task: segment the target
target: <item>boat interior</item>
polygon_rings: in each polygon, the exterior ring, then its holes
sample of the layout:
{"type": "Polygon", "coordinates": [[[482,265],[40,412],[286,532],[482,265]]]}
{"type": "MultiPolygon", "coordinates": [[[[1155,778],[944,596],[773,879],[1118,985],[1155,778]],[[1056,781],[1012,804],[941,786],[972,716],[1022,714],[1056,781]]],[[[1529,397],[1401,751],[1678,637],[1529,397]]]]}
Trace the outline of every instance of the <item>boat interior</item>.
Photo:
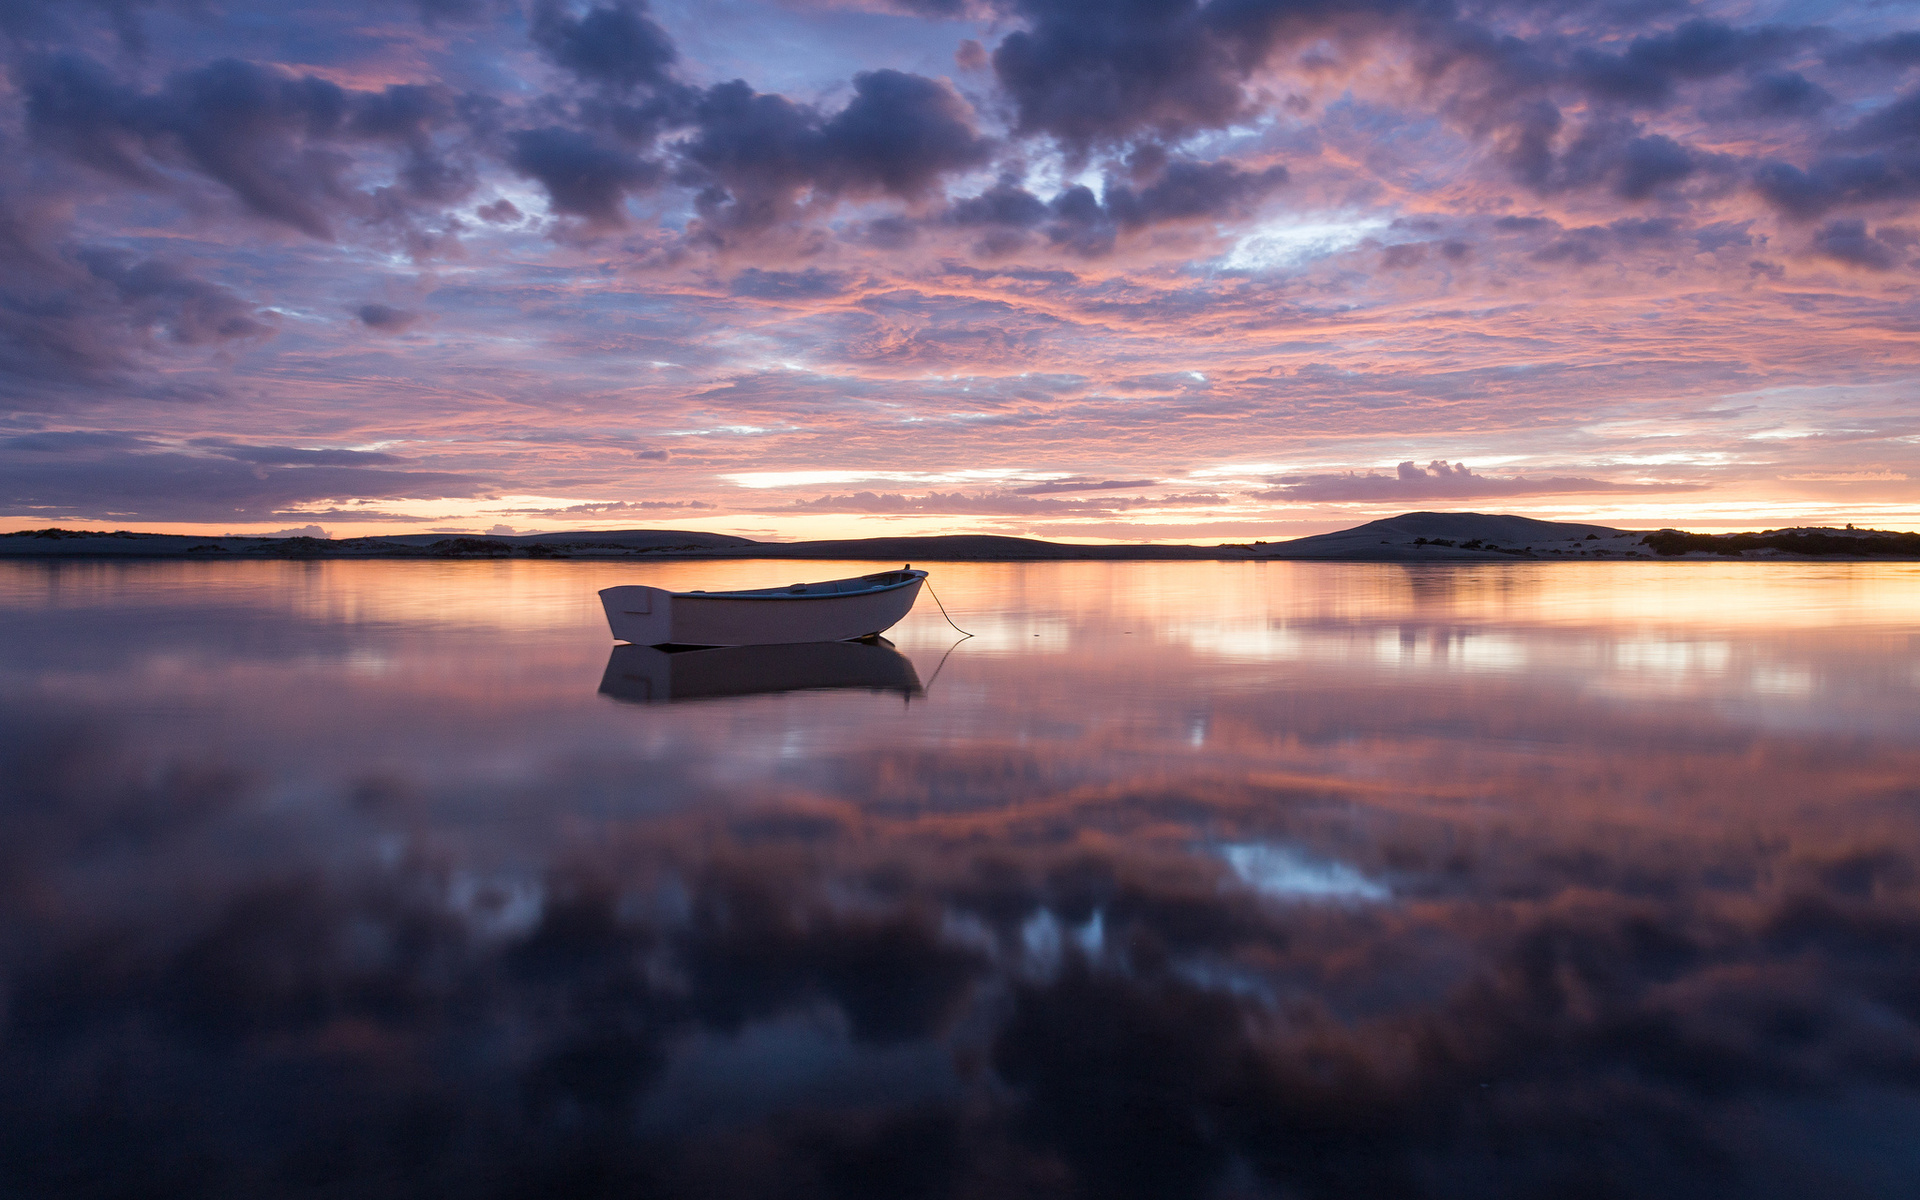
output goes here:
{"type": "Polygon", "coordinates": [[[719,597],[756,598],[783,598],[797,596],[833,596],[885,590],[925,577],[926,572],[907,569],[883,572],[852,578],[809,583],[798,583],[784,587],[729,591],[695,591],[675,594],[719,597]]]}

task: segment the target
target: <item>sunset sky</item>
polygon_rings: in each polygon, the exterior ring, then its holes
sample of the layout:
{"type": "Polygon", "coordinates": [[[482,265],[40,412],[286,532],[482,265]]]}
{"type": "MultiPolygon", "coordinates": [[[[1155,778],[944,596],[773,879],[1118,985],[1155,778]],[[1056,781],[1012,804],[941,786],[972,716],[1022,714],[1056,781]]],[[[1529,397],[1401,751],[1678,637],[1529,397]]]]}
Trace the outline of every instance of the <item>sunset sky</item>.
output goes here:
{"type": "Polygon", "coordinates": [[[6,0],[0,7],[0,526],[356,534],[668,527],[783,538],[984,531],[1061,539],[1214,541],[1287,538],[1412,509],[1500,511],[1637,526],[1920,525],[1920,3],[1446,3],[1442,0],[717,0],[713,2],[6,0]]]}

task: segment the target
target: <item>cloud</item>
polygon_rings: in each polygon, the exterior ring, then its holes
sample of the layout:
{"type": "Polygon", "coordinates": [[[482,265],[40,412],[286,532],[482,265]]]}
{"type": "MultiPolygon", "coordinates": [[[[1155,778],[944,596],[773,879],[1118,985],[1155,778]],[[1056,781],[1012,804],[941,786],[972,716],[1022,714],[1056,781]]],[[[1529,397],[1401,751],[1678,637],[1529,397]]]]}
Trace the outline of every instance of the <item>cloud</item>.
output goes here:
{"type": "Polygon", "coordinates": [[[1017,495],[1036,495],[1065,492],[1105,491],[1135,489],[1152,485],[1157,481],[1150,479],[1096,481],[1085,477],[1040,482],[1010,490],[1017,495]]]}
{"type": "Polygon", "coordinates": [[[594,502],[555,508],[522,508],[493,510],[514,515],[553,518],[608,518],[626,515],[644,515],[673,510],[715,510],[718,506],[710,502],[688,499],[684,500],[665,500],[594,502]]]}
{"type": "Polygon", "coordinates": [[[1890,482],[1907,480],[1909,476],[1903,472],[1884,470],[1865,470],[1859,471],[1825,472],[1805,472],[1780,476],[1783,480],[1810,482],[1890,482]]]}
{"type": "Polygon", "coordinates": [[[665,169],[591,133],[561,126],[518,131],[511,135],[510,164],[522,174],[537,180],[548,193],[549,204],[556,213],[584,218],[593,227],[620,227],[625,225],[624,201],[629,194],[651,190],[665,178],[665,169]]]}
{"type": "Polygon", "coordinates": [[[1662,107],[1670,101],[1678,83],[1712,79],[1761,64],[1800,48],[1820,37],[1805,30],[1768,26],[1740,29],[1712,19],[1697,18],[1664,33],[1636,37],[1623,52],[1616,54],[1590,49],[1577,50],[1571,58],[1574,72],[1589,94],[1597,98],[1646,107],[1662,107]]]}
{"type": "Polygon", "coordinates": [[[1035,489],[1023,488],[1019,490],[976,494],[930,492],[921,496],[865,491],[850,494],[830,495],[794,502],[791,511],[830,512],[901,515],[919,514],[1016,516],[1082,513],[1096,515],[1146,507],[1203,506],[1225,503],[1225,496],[1196,494],[1150,498],[1142,496],[1069,500],[1047,499],[1034,494],[1035,489]]]}
{"type": "Polygon", "coordinates": [[[1839,206],[1912,200],[1920,191],[1920,91],[1911,91],[1866,114],[1849,127],[1832,132],[1825,140],[1830,152],[1815,158],[1805,169],[1780,161],[1763,162],[1754,171],[1754,185],[1762,196],[1784,214],[1795,219],[1813,219],[1839,206]]]}
{"type": "Polygon", "coordinates": [[[975,131],[970,108],[948,83],[890,69],[856,73],[851,100],[830,117],[776,95],[759,94],[740,80],[711,87],[694,108],[695,134],[677,147],[687,163],[685,181],[701,187],[695,203],[712,232],[759,230],[796,218],[802,193],[811,190],[828,197],[885,195],[908,201],[920,200],[946,175],[985,163],[991,144],[975,131]]]}
{"type": "Polygon", "coordinates": [[[1846,67],[1868,64],[1897,68],[1904,68],[1920,63],[1920,32],[1905,31],[1842,44],[1829,51],[1826,57],[1830,64],[1846,67]]]}
{"type": "Polygon", "coordinates": [[[125,392],[157,393],[173,384],[142,372],[152,365],[184,362],[192,350],[215,350],[270,338],[278,329],[277,320],[228,287],[200,278],[182,264],[160,257],[142,257],[119,247],[75,243],[65,235],[58,195],[23,194],[0,178],[0,257],[8,266],[0,275],[0,392],[27,409],[55,409],[92,388],[113,387],[125,392]]]}
{"type": "Polygon", "coordinates": [[[399,469],[389,456],[358,452],[236,445],[214,441],[203,454],[185,454],[140,436],[44,432],[0,441],[0,512],[10,515],[206,522],[235,522],[301,515],[287,510],[327,500],[474,499],[492,495],[491,486],[462,473],[399,469]]]}
{"type": "Polygon", "coordinates": [[[767,299],[800,299],[823,298],[840,295],[847,289],[846,275],[813,268],[800,272],[765,271],[758,268],[747,268],[734,277],[729,286],[730,295],[767,299]]]}
{"type": "Polygon", "coordinates": [[[357,319],[367,328],[383,333],[397,334],[406,331],[422,319],[422,314],[377,303],[368,303],[356,307],[352,310],[357,319]]]}
{"type": "MultiPolygon", "coordinates": [[[[236,443],[226,439],[203,438],[192,440],[189,444],[197,449],[238,461],[270,465],[383,466],[407,462],[404,458],[382,452],[341,449],[314,449],[272,445],[256,445],[236,443]]],[[[143,440],[125,439],[115,443],[130,448],[148,447],[152,444],[143,440]]],[[[18,448],[28,439],[16,439],[8,445],[18,448]]],[[[43,435],[52,438],[59,438],[72,435],[43,435]]]]}
{"type": "Polygon", "coordinates": [[[1426,247],[1418,243],[1406,243],[1386,246],[1382,254],[1382,266],[1389,270],[1403,270],[1418,266],[1426,259],[1426,247]]]}
{"type": "Polygon", "coordinates": [[[452,93],[438,86],[392,85],[380,91],[352,91],[311,75],[298,76],[230,58],[175,74],[155,93],[117,82],[107,69],[85,56],[69,53],[29,61],[24,72],[27,126],[36,143],[134,187],[152,191],[173,191],[182,169],[221,186],[251,214],[327,241],[333,237],[338,217],[349,214],[371,219],[380,212],[376,196],[354,185],[348,146],[381,143],[401,151],[404,161],[393,196],[444,204],[472,189],[471,171],[441,153],[431,135],[458,120],[452,93]]]}
{"type": "Polygon", "coordinates": [[[583,16],[574,18],[558,0],[538,0],[534,7],[530,33],[533,40],[549,58],[584,81],[622,90],[671,84],[670,71],[678,53],[664,30],[647,16],[647,5],[631,0],[595,7],[583,16]]]}
{"type": "Polygon", "coordinates": [[[1346,5],[1310,0],[1284,5],[1165,3],[1091,7],[1071,0],[1019,0],[1009,6],[1029,27],[1006,35],[991,54],[996,79],[1015,107],[1017,133],[1050,135],[1074,152],[1126,142],[1143,133],[1174,141],[1197,131],[1223,128],[1253,109],[1243,85],[1281,46],[1378,26],[1414,11],[1414,4],[1391,0],[1346,5]]]}
{"type": "Polygon", "coordinates": [[[1693,490],[1699,485],[1679,484],[1623,484],[1582,477],[1507,478],[1482,476],[1461,463],[1452,464],[1436,459],[1423,468],[1410,461],[1400,463],[1393,475],[1354,472],[1282,476],[1273,481],[1282,486],[1253,494],[1257,499],[1279,502],[1386,502],[1575,493],[1625,492],[1667,492],[1693,490]]]}
{"type": "MultiPolygon", "coordinates": [[[[1887,385],[1900,360],[1849,351],[1860,329],[1906,329],[1914,248],[1899,240],[1920,190],[1913,37],[1883,16],[1796,30],[1725,7],[1207,0],[1092,6],[1072,0],[803,3],[685,15],[627,0],[382,9],[366,0],[306,9],[245,1],[183,42],[173,7],[87,2],[5,7],[9,88],[0,92],[0,389],[14,410],[199,437],[268,445],[318,426],[274,417],[282,403],[333,412],[368,441],[415,416],[359,408],[409,395],[484,432],[551,398],[559,422],[632,430],[625,442],[541,443],[513,461],[520,481],[566,481],[565,495],[601,495],[640,446],[674,444],[722,472],[746,443],[786,464],[844,452],[852,422],[877,452],[973,462],[962,429],[1045,443],[1046,455],[1008,458],[1025,469],[1111,460],[1116,474],[1229,458],[1241,439],[1284,431],[1316,459],[1345,437],[1435,420],[1502,454],[1518,428],[1564,431],[1574,407],[1618,409],[1664,375],[1689,406],[1752,386],[1753,341],[1787,326],[1814,339],[1789,371],[1800,384],[1887,385]],[[1675,341],[1624,315],[1653,288],[1675,341]],[[1555,277],[1581,276],[1554,322],[1536,305],[1555,277]],[[1137,390],[1132,380],[1193,370],[1206,389],[1137,390]],[[406,256],[445,259],[444,273],[396,282],[406,256]],[[384,339],[431,315],[434,338],[384,339]],[[1782,286],[1797,271],[1818,279],[1822,295],[1782,286]],[[145,24],[155,36],[139,50],[119,32],[145,24]],[[722,441],[690,430],[768,430],[722,441]],[[1587,319],[1605,294],[1619,318],[1587,319]]],[[[1611,433],[1592,458],[1632,461],[1611,433]]]]}
{"type": "Polygon", "coordinates": [[[187,346],[271,336],[275,328],[230,290],[189,276],[164,260],[137,260],[133,254],[105,249],[81,249],[76,256],[94,277],[110,285],[133,327],[159,335],[174,344],[187,346]]]}
{"type": "Polygon", "coordinates": [[[1898,261],[1896,246],[1868,232],[1864,221],[1856,219],[1836,219],[1828,222],[1813,235],[1808,246],[1813,253],[1843,263],[1876,271],[1890,270],[1898,261]]]}
{"type": "Polygon", "coordinates": [[[1832,93],[1807,79],[1798,72],[1780,72],[1759,75],[1741,92],[1736,102],[1747,114],[1764,118],[1793,117],[1812,117],[1829,108],[1836,101],[1832,93]]]}
{"type": "Polygon", "coordinates": [[[1109,177],[1099,195],[1086,185],[1072,185],[1047,202],[1004,177],[982,193],[953,202],[942,217],[950,225],[988,230],[975,250],[992,256],[1024,245],[1026,230],[1041,230],[1052,244],[1089,258],[1111,252],[1118,233],[1176,221],[1217,221],[1248,214],[1259,201],[1289,180],[1288,170],[1279,164],[1252,171],[1228,161],[1205,162],[1176,158],[1153,167],[1144,183],[1109,177]]]}

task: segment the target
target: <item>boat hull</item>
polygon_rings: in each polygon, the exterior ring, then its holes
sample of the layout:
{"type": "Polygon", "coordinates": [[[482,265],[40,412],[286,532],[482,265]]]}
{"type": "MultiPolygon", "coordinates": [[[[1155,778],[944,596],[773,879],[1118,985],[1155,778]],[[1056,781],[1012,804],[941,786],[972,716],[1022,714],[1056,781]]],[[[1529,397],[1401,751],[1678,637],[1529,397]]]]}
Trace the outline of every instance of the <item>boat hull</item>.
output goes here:
{"type": "Polygon", "coordinates": [[[600,594],[614,638],[640,645],[730,646],[845,641],[885,632],[911,611],[924,576],[917,572],[901,583],[847,593],[741,594],[672,593],[662,589],[633,585],[604,589],[600,594]]]}

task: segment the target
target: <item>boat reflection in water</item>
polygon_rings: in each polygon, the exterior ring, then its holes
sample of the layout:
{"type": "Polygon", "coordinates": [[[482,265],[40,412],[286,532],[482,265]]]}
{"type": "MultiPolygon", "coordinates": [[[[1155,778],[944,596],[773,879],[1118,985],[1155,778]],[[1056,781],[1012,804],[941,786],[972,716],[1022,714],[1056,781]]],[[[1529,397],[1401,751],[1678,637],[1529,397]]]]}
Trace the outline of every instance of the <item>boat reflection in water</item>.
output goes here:
{"type": "Polygon", "coordinates": [[[913,663],[885,639],[877,636],[866,640],[741,646],[669,648],[624,644],[613,648],[599,689],[600,693],[628,703],[656,703],[824,689],[856,689],[897,693],[908,700],[924,692],[913,663]]]}

